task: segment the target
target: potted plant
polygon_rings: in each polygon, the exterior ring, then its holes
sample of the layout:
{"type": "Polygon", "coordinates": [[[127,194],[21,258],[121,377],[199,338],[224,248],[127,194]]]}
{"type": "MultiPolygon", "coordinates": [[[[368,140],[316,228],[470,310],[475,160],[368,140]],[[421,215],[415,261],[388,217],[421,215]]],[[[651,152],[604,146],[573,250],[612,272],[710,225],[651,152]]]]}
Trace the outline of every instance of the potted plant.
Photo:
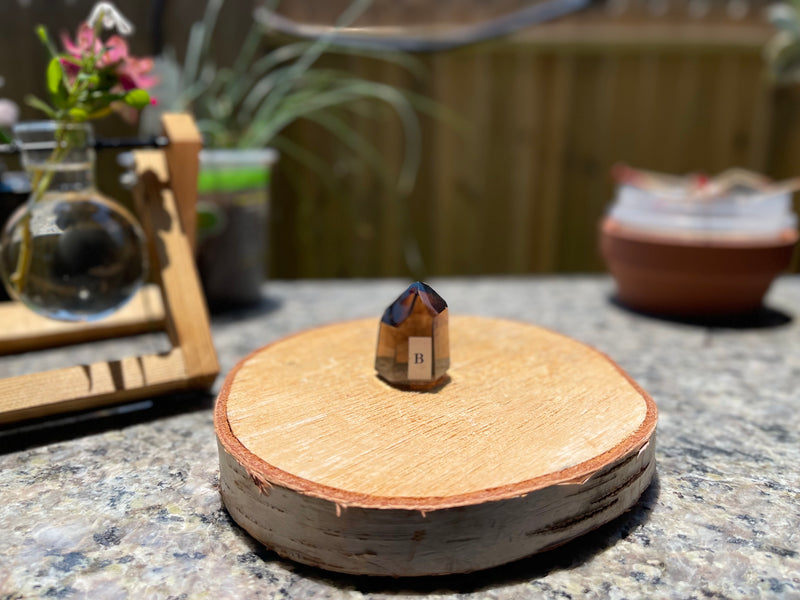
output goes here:
{"type": "Polygon", "coordinates": [[[114,311],[130,299],[146,278],[147,264],[144,235],[135,218],[127,209],[97,191],[94,185],[94,137],[89,121],[107,116],[119,104],[138,111],[151,100],[144,88],[149,84],[149,60],[131,56],[123,36],[132,31],[132,26],[110,2],[97,2],[86,22],[81,24],[74,42],[67,36],[63,35],[64,50],[58,50],[44,27],[40,26],[35,31],[50,57],[45,72],[47,102],[31,95],[26,98],[28,104],[44,113],[48,120],[20,123],[14,127],[14,134],[30,179],[31,192],[26,203],[8,218],[0,238],[0,275],[9,294],[39,314],[56,319],[73,321],[98,319],[114,311]],[[116,30],[119,34],[108,35],[107,30],[116,30]]]}
{"type": "MultiPolygon", "coordinates": [[[[156,68],[168,88],[157,89],[160,109],[191,111],[204,137],[205,147],[201,155],[198,207],[198,266],[210,306],[252,304],[260,299],[260,285],[266,272],[266,239],[270,172],[279,152],[310,165],[324,178],[324,166],[313,156],[313,149],[299,148],[283,137],[284,130],[298,119],[309,119],[336,135],[347,147],[377,169],[383,168],[378,157],[338,111],[354,109],[359,101],[373,101],[391,106],[403,122],[406,142],[404,163],[395,183],[400,194],[408,192],[413,184],[419,158],[419,124],[409,95],[391,86],[319,66],[318,60],[333,49],[333,36],[286,43],[263,54],[264,27],[271,14],[259,8],[231,66],[218,68],[211,57],[215,28],[223,7],[223,0],[209,0],[202,20],[191,26],[185,59],[179,66],[171,49],[156,60],[156,68]]],[[[370,2],[356,0],[342,16],[341,24],[351,23],[370,2]]],[[[144,120],[145,129],[157,121],[153,110],[144,120]]],[[[351,48],[336,51],[360,52],[351,48]]]]}
{"type": "Polygon", "coordinates": [[[764,47],[764,58],[773,81],[786,84],[800,82],[800,0],[792,0],[788,2],[775,2],[768,7],[767,14],[769,20],[776,30],[774,34],[764,47]]]}
{"type": "Polygon", "coordinates": [[[763,298],[775,277],[789,266],[798,235],[797,220],[791,206],[791,193],[798,187],[798,179],[776,184],[760,175],[734,168],[712,178],[703,175],[671,176],[619,166],[614,170],[618,185],[615,200],[600,227],[601,250],[617,285],[617,296],[626,305],[645,312],[687,317],[714,317],[751,313],[761,307],[763,298]]]}

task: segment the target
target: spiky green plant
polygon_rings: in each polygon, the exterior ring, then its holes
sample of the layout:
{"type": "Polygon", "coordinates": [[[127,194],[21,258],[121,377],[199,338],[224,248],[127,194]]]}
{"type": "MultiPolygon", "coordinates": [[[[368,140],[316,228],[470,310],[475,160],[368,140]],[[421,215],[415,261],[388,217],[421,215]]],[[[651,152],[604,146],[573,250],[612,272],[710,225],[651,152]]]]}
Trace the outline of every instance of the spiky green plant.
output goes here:
{"type": "MultiPolygon", "coordinates": [[[[209,147],[274,147],[324,176],[325,165],[306,149],[299,147],[283,136],[285,129],[300,118],[311,121],[333,134],[339,141],[383,177],[389,176],[380,154],[368,140],[349,124],[346,116],[348,112],[358,112],[366,100],[390,106],[401,120],[405,139],[404,160],[394,185],[401,195],[409,193],[415,181],[420,155],[420,131],[417,109],[430,110],[430,104],[425,99],[387,84],[357,77],[344,71],[319,66],[320,57],[331,52],[362,55],[398,64],[417,75],[421,72],[416,61],[406,55],[334,46],[336,29],[318,39],[290,42],[260,56],[264,41],[264,22],[269,19],[270,10],[263,8],[245,37],[231,66],[218,67],[211,57],[215,28],[225,0],[208,0],[203,19],[192,25],[183,66],[176,69],[180,80],[177,96],[166,101],[169,108],[191,111],[209,147]]],[[[336,27],[350,25],[367,7],[372,0],[355,0],[340,17],[336,27]]]]}
{"type": "Polygon", "coordinates": [[[773,81],[784,84],[800,82],[800,0],[790,0],[785,2],[780,2],[770,5],[767,14],[769,20],[777,30],[764,47],[764,57],[773,81]]]}

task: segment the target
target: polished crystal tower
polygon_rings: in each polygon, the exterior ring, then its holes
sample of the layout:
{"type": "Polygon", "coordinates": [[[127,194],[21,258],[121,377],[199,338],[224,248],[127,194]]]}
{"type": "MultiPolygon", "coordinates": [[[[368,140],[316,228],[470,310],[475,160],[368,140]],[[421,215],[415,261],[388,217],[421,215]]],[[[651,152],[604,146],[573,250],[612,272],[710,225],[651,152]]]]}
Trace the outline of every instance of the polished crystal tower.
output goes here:
{"type": "Polygon", "coordinates": [[[446,303],[427,283],[415,282],[386,309],[380,322],[375,367],[379,375],[387,381],[395,385],[417,389],[423,389],[435,386],[443,379],[449,366],[448,308],[446,303]]]}

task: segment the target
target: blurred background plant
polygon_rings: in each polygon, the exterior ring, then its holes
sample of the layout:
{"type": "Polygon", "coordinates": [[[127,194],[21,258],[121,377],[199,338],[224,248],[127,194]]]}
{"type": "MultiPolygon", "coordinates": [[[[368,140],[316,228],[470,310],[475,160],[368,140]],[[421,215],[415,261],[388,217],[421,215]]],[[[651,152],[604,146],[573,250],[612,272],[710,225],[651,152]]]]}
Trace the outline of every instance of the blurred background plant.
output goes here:
{"type": "MultiPolygon", "coordinates": [[[[265,33],[272,15],[270,5],[261,5],[254,10],[252,24],[231,67],[217,65],[210,50],[214,44],[215,29],[226,0],[209,0],[202,20],[192,24],[183,64],[177,61],[175,49],[167,46],[154,67],[162,82],[154,91],[159,100],[158,110],[184,110],[193,113],[208,148],[262,148],[268,146],[311,166],[323,176],[330,176],[330,171],[314,157],[313,150],[301,147],[282,136],[283,130],[299,119],[310,119],[335,135],[361,159],[387,177],[386,165],[366,138],[348,124],[344,114],[349,112],[366,113],[365,103],[382,103],[392,108],[402,121],[405,138],[405,157],[395,187],[401,195],[413,186],[419,162],[420,136],[417,109],[431,111],[433,104],[423,97],[384,83],[357,77],[343,70],[319,66],[320,59],[327,53],[359,55],[397,64],[419,77],[424,76],[420,64],[410,56],[394,52],[378,52],[367,48],[337,47],[333,42],[335,32],[312,41],[295,41],[279,45],[264,55],[265,33]]],[[[368,7],[373,0],[355,0],[341,16],[338,25],[343,26],[353,23],[368,7]]],[[[155,110],[149,112],[142,125],[146,132],[153,132],[155,110]]]]}
{"type": "Polygon", "coordinates": [[[770,22],[776,30],[774,34],[764,46],[764,57],[768,66],[771,77],[777,83],[790,84],[800,82],[800,0],[791,0],[787,2],[777,2],[767,7],[767,16],[770,22]]]}
{"type": "MultiPolygon", "coordinates": [[[[777,30],[764,16],[770,0],[644,0],[606,0],[591,2],[557,19],[530,25],[519,12],[541,6],[575,7],[569,0],[374,0],[364,14],[340,32],[313,65],[409,90],[460,116],[469,127],[458,128],[418,110],[422,136],[421,160],[412,193],[400,202],[394,188],[406,151],[402,122],[390,104],[366,100],[329,110],[374,147],[389,176],[380,176],[338,137],[312,119],[300,118],[282,130],[270,146],[285,145],[271,179],[269,276],[278,278],[407,276],[400,224],[406,212],[429,274],[456,275],[601,271],[605,268],[597,249],[598,227],[615,190],[610,168],[621,161],[661,173],[719,172],[736,165],[779,180],[796,175],[800,159],[800,86],[774,84],[763,49],[777,30]],[[422,68],[340,52],[336,46],[350,37],[391,39],[422,68]],[[468,45],[450,43],[466,28],[485,28],[496,19],[524,27],[468,45]],[[308,153],[318,173],[289,154],[290,147],[308,153]]],[[[40,88],[43,55],[30,34],[36,23],[45,23],[55,32],[93,0],[10,0],[0,20],[0,71],[8,80],[0,95],[20,102],[25,93],[40,88]]],[[[179,71],[184,69],[191,26],[204,20],[207,0],[118,0],[121,10],[139,25],[130,42],[132,51],[156,55],[171,44],[179,71]]],[[[302,41],[312,43],[336,24],[353,0],[284,0],[274,8],[254,55],[253,64],[272,51],[302,41]]],[[[271,0],[228,1],[220,10],[205,64],[218,70],[232,69],[254,17],[253,9],[271,0]]],[[[100,187],[111,192],[119,177],[111,149],[97,156],[100,187]]],[[[118,119],[107,119],[97,131],[100,137],[131,136],[136,131],[118,119]]],[[[165,82],[182,92],[177,74],[165,82]]],[[[21,106],[23,120],[34,117],[32,109],[21,106]]]]}
{"type": "MultiPolygon", "coordinates": [[[[214,297],[245,298],[257,298],[256,285],[244,283],[269,268],[255,257],[267,251],[262,239],[268,230],[264,208],[258,208],[254,186],[269,187],[273,157],[252,150],[271,148],[284,160],[295,161],[311,172],[338,205],[342,214],[351,211],[347,185],[335,165],[326,161],[314,147],[293,141],[283,133],[295,122],[305,120],[323,129],[380,180],[383,190],[400,206],[412,191],[420,165],[421,139],[417,110],[432,111],[432,103],[406,89],[364,78],[324,63],[329,54],[367,56],[376,61],[394,64],[417,77],[423,77],[419,62],[405,54],[335,45],[336,27],[327,34],[309,40],[267,39],[276,2],[255,5],[250,26],[231,64],[218,64],[212,49],[220,42],[216,35],[218,23],[225,18],[225,0],[208,0],[202,19],[192,24],[182,62],[178,61],[176,49],[168,46],[156,60],[155,69],[161,83],[154,91],[159,106],[143,116],[140,132],[146,136],[157,134],[159,114],[165,111],[186,111],[192,113],[204,138],[205,151],[201,157],[200,194],[198,205],[198,263],[209,300],[214,304],[214,297]],[[375,118],[377,127],[387,108],[400,121],[402,132],[402,159],[399,165],[388,162],[367,136],[352,124],[353,118],[375,118]],[[234,154],[208,151],[219,149],[244,150],[247,158],[231,158],[234,154]],[[236,163],[249,162],[251,166],[234,174],[236,163]],[[238,231],[225,231],[238,223],[238,231]],[[247,290],[233,291],[237,285],[247,290]]],[[[398,226],[404,233],[401,242],[409,272],[418,278],[423,270],[419,251],[407,222],[407,211],[398,205],[398,226]]],[[[351,24],[368,8],[372,0],[354,0],[341,14],[336,25],[342,27],[351,24]]],[[[295,190],[293,194],[307,216],[315,213],[314,201],[295,190]]]]}
{"type": "MultiPolygon", "coordinates": [[[[324,65],[324,59],[329,54],[367,56],[377,61],[394,64],[417,77],[425,76],[418,61],[403,53],[335,46],[335,31],[311,40],[267,40],[266,35],[276,2],[257,5],[252,14],[251,24],[231,65],[216,64],[213,49],[219,42],[215,35],[218,22],[224,15],[225,0],[208,0],[202,20],[192,23],[183,62],[178,62],[176,49],[168,46],[156,60],[155,69],[161,83],[153,91],[159,102],[155,110],[149,108],[143,116],[140,132],[144,135],[156,135],[159,114],[165,111],[186,111],[192,113],[203,135],[205,149],[257,149],[271,147],[285,160],[296,161],[312,172],[329,194],[336,197],[343,213],[349,210],[348,190],[336,168],[317,153],[315,148],[294,142],[283,132],[300,119],[312,122],[330,134],[358,161],[369,169],[380,180],[385,192],[400,204],[413,189],[419,167],[421,148],[420,124],[417,111],[435,112],[432,102],[406,89],[356,76],[342,69],[324,65]],[[351,123],[351,117],[380,119],[387,108],[400,120],[402,132],[402,159],[399,165],[389,164],[367,136],[351,123]]],[[[405,211],[400,208],[398,225],[404,232],[403,249],[409,272],[420,277],[423,268],[416,242],[410,234],[405,211]]],[[[199,206],[199,235],[220,229],[220,221],[230,221],[219,208],[202,197],[199,206]]],[[[345,26],[354,22],[371,4],[371,0],[354,0],[341,14],[336,26],[345,26]]],[[[301,212],[314,213],[313,203],[307,201],[301,212]]]]}
{"type": "MultiPolygon", "coordinates": [[[[405,188],[412,184],[419,158],[419,128],[416,109],[431,107],[423,98],[384,83],[357,77],[343,70],[321,67],[318,62],[327,53],[367,55],[376,59],[399,64],[419,76],[423,75],[418,62],[401,53],[372,51],[367,48],[338,47],[334,45],[335,31],[316,40],[291,42],[279,45],[264,55],[265,33],[272,15],[270,5],[261,5],[254,10],[252,24],[231,67],[216,65],[211,49],[215,43],[215,29],[226,0],[209,0],[202,20],[192,24],[183,64],[178,63],[175,48],[167,47],[157,60],[155,70],[160,74],[162,83],[155,91],[161,110],[187,110],[193,114],[209,148],[254,148],[270,146],[297,157],[307,157],[306,151],[289,144],[281,135],[285,128],[300,118],[313,120],[338,136],[365,160],[380,166],[365,139],[342,118],[343,112],[363,110],[359,101],[379,102],[390,106],[402,120],[406,139],[406,158],[400,178],[400,187],[405,188]]],[[[355,0],[341,16],[338,25],[345,26],[353,22],[371,5],[371,0],[355,0]]],[[[152,127],[151,119],[143,127],[152,127]]]]}

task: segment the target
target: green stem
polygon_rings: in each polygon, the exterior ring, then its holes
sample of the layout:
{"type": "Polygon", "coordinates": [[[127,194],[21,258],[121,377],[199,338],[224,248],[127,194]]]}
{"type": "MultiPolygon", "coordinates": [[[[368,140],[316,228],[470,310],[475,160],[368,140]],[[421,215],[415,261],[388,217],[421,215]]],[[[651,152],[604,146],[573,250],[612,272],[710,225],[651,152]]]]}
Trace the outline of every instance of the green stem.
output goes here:
{"type": "MultiPolygon", "coordinates": [[[[15,271],[10,275],[10,282],[20,296],[25,289],[32,259],[32,243],[31,220],[32,210],[36,203],[40,201],[51,184],[55,172],[51,169],[34,169],[34,175],[32,179],[32,192],[29,198],[27,209],[22,221],[23,228],[19,254],[15,271]]],[[[46,165],[54,165],[59,163],[68,155],[70,148],[64,131],[60,129],[55,133],[56,145],[51,155],[46,161],[46,165]]]]}

